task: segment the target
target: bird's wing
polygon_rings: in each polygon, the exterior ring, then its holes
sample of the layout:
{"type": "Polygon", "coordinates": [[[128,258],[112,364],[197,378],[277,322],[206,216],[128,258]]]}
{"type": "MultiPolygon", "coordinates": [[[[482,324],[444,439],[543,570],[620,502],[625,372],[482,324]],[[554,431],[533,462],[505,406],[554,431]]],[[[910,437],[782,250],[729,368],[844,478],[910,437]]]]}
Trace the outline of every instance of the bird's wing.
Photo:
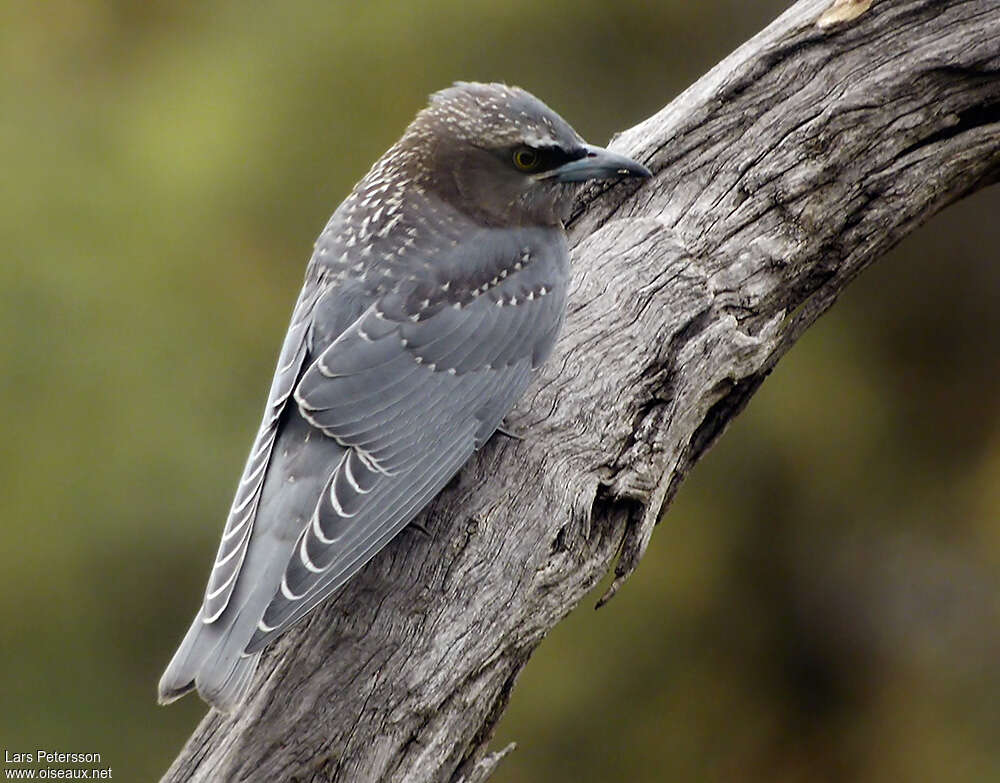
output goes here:
{"type": "Polygon", "coordinates": [[[324,490],[312,518],[300,534],[278,589],[246,651],[255,652],[350,578],[423,508],[495,429],[528,384],[532,372],[548,354],[562,320],[566,288],[565,249],[560,237],[536,262],[488,282],[483,288],[450,291],[451,296],[431,300],[425,289],[401,287],[372,306],[316,359],[304,374],[294,394],[303,416],[314,426],[347,448],[324,490]]]}
{"type": "Polygon", "coordinates": [[[206,590],[202,616],[205,623],[213,623],[222,613],[228,604],[247,551],[266,473],[278,429],[279,420],[302,369],[307,351],[306,341],[313,310],[322,292],[321,274],[311,266],[292,315],[290,326],[283,344],[259,431],[249,455],[230,510],[206,590]]]}

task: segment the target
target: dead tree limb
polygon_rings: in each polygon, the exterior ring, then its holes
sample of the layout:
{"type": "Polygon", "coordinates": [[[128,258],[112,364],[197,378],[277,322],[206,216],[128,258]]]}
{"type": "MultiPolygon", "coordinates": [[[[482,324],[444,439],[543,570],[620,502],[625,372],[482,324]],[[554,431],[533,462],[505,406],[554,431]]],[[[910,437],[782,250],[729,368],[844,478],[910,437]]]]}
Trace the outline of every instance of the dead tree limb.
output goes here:
{"type": "Polygon", "coordinates": [[[474,781],[485,780],[498,758],[483,754],[518,674],[543,636],[596,585],[620,552],[612,593],[639,562],[657,520],[687,473],[747,401],[782,355],[860,271],[943,207],[1000,178],[1000,3],[989,0],[802,0],[655,116],[617,137],[614,147],[649,164],[656,178],[640,187],[594,188],[582,194],[571,227],[575,280],[565,332],[554,356],[517,410],[513,422],[527,439],[494,438],[420,518],[434,538],[403,534],[305,625],[292,631],[266,656],[247,709],[234,718],[207,716],[166,775],[164,781],[474,781]]]}

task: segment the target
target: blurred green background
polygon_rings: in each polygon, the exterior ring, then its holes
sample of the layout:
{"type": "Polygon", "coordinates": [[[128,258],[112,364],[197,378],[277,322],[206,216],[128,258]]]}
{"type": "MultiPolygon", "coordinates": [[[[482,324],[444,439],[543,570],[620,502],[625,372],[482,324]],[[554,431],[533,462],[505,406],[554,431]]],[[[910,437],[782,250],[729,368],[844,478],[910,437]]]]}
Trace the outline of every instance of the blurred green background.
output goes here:
{"type": "MultiPolygon", "coordinates": [[[[3,446],[0,450],[0,742],[8,750],[100,751],[122,782],[156,779],[205,710],[193,697],[164,710],[154,706],[154,684],[196,609],[228,504],[256,427],[278,347],[314,239],[331,211],[433,91],[457,79],[506,80],[538,93],[595,143],[648,116],[776,15],[785,2],[593,0],[404,3],[58,0],[0,5],[0,199],[3,446]]],[[[980,193],[935,219],[867,273],[802,340],[680,492],[636,576],[607,608],[595,614],[589,600],[550,635],[523,674],[495,744],[517,739],[521,747],[501,765],[496,781],[1000,781],[1000,262],[1000,193],[980,193]]]]}

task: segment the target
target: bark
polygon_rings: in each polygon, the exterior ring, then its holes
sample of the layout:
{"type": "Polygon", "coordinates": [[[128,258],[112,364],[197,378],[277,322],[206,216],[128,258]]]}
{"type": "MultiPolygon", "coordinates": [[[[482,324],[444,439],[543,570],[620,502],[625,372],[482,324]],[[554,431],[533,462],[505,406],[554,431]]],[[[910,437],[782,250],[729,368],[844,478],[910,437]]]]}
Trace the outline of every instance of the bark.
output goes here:
{"type": "Polygon", "coordinates": [[[266,655],[246,709],[235,717],[208,714],[163,779],[169,781],[482,781],[502,754],[483,755],[518,674],[541,639],[600,581],[618,555],[612,594],[638,564],[660,516],[689,470],[746,403],[781,356],[857,274],[938,210],[1000,178],[1000,5],[994,0],[802,0],[652,118],[618,136],[612,147],[647,163],[656,175],[651,182],[585,190],[570,225],[575,281],[565,330],[555,354],[510,420],[526,439],[494,438],[419,518],[433,537],[404,533],[308,621],[287,634],[266,655]]]}

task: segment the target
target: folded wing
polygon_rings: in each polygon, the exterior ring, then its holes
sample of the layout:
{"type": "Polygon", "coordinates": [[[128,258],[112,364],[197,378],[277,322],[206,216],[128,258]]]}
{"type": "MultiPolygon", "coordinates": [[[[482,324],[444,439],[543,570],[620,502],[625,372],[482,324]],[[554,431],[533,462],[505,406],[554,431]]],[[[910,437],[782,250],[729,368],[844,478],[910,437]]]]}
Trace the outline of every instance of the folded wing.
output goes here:
{"type": "Polygon", "coordinates": [[[263,420],[250,453],[230,510],[207,586],[202,615],[204,624],[212,623],[222,614],[228,604],[247,551],[269,462],[277,434],[281,414],[301,372],[307,351],[306,343],[313,310],[323,289],[315,271],[311,269],[293,312],[291,322],[280,354],[277,368],[265,408],[263,420]]]}
{"type": "Polygon", "coordinates": [[[275,597],[267,608],[246,651],[255,652],[343,584],[406,525],[437,494],[479,446],[487,440],[530,381],[531,374],[549,352],[562,319],[566,284],[560,245],[546,258],[500,277],[473,292],[449,288],[449,296],[434,300],[403,287],[380,299],[318,356],[302,376],[293,396],[306,420],[347,449],[326,485],[312,517],[299,536],[275,597]]]}

